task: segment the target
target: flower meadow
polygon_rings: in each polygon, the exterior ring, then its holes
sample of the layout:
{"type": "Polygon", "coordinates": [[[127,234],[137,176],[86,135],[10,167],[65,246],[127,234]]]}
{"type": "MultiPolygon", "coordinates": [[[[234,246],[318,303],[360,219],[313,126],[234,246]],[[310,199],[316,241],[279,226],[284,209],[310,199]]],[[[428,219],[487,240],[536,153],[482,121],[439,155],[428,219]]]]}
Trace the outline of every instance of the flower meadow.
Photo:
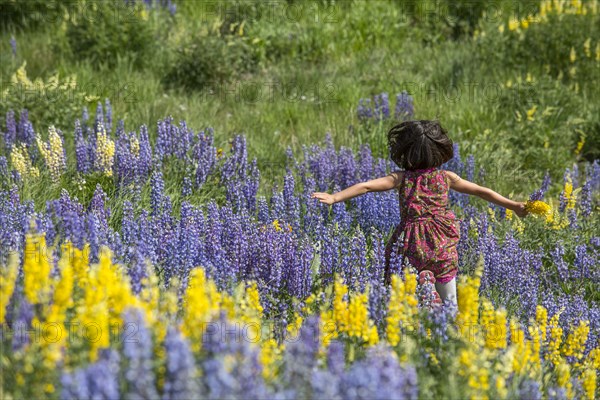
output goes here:
{"type": "MultiPolygon", "coordinates": [[[[467,398],[596,398],[600,357],[600,309],[597,286],[600,281],[600,240],[598,214],[600,167],[599,161],[565,170],[560,196],[549,197],[550,179],[548,175],[527,202],[532,215],[522,220],[499,207],[483,207],[465,195],[451,193],[452,207],[461,219],[458,307],[431,305],[431,284],[419,284],[415,271],[396,256],[390,262],[393,275],[391,286],[383,285],[385,243],[400,219],[397,192],[372,193],[329,208],[309,198],[313,191],[335,190],[394,170],[390,160],[374,157],[366,144],[357,150],[336,147],[328,134],[323,143],[304,146],[301,155],[288,150],[284,176],[265,184],[257,160],[250,157],[244,135],[233,137],[228,148],[217,148],[211,128],[198,131],[169,117],[157,122],[154,141],[145,126],[127,133],[123,121],[115,122],[109,102],[99,104],[93,120],[86,109],[70,134],[51,127],[45,136],[36,133],[26,111],[7,114],[2,139],[0,209],[0,263],[1,391],[3,398],[117,399],[266,398],[412,399],[438,397],[467,398]],[[62,188],[59,197],[39,205],[26,198],[31,189],[40,185],[62,188]],[[79,199],[77,186],[96,184],[90,199],[79,199]]],[[[485,181],[485,171],[456,147],[456,157],[444,166],[469,180],[485,181]]],[[[403,93],[397,101],[412,103],[403,93]]]]}

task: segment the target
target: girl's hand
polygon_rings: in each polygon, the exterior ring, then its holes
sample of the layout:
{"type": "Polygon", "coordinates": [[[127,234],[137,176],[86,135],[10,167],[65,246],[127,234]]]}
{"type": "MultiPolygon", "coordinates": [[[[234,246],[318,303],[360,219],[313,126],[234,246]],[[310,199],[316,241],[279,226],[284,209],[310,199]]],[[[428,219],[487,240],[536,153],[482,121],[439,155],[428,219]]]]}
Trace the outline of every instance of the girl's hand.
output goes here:
{"type": "Polygon", "coordinates": [[[513,208],[513,212],[519,217],[522,218],[528,215],[528,213],[525,208],[525,203],[521,202],[520,202],[513,208]]]}
{"type": "Polygon", "coordinates": [[[335,202],[334,196],[330,194],[326,193],[319,192],[316,192],[312,193],[311,198],[315,198],[319,200],[322,203],[330,205],[334,204],[335,202]]]}

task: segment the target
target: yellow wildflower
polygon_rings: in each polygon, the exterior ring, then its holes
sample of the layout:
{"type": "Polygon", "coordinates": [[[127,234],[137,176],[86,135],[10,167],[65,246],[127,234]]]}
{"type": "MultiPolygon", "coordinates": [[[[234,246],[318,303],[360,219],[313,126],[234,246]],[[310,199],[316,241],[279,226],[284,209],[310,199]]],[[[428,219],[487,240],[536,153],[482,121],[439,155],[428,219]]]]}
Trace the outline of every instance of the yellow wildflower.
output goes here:
{"type": "Polygon", "coordinates": [[[535,320],[541,336],[542,341],[546,341],[547,325],[547,310],[544,306],[540,305],[539,304],[536,308],[536,315],[535,320]]]}
{"type": "Polygon", "coordinates": [[[588,38],[584,43],[583,47],[584,49],[584,53],[588,59],[589,58],[591,57],[591,38],[588,38]]]}
{"type": "Polygon", "coordinates": [[[200,350],[201,343],[202,331],[206,328],[205,324],[209,322],[217,315],[221,298],[220,294],[217,290],[213,281],[207,279],[203,268],[195,268],[190,273],[189,283],[184,298],[185,303],[182,329],[182,333],[191,339],[192,348],[196,351],[200,350]]]}
{"type": "Polygon", "coordinates": [[[480,282],[480,279],[477,275],[472,277],[468,277],[465,281],[458,285],[457,291],[458,305],[458,313],[456,319],[457,326],[459,327],[462,337],[469,341],[473,339],[470,334],[473,334],[472,330],[478,325],[478,319],[479,297],[478,291],[480,282]]]}
{"type": "Polygon", "coordinates": [[[549,332],[550,334],[548,340],[548,358],[555,366],[559,363],[561,359],[560,352],[560,348],[562,341],[563,332],[562,328],[558,324],[558,320],[561,313],[556,313],[550,320],[549,328],[550,328],[549,332]]]}
{"type": "Polygon", "coordinates": [[[530,200],[525,203],[525,210],[530,213],[535,215],[546,216],[552,213],[552,209],[550,205],[542,201],[536,200],[534,201],[530,200]]]}
{"type": "Polygon", "coordinates": [[[23,267],[24,281],[24,292],[27,299],[31,304],[35,304],[46,303],[49,299],[50,289],[50,278],[51,266],[48,257],[48,251],[45,239],[45,234],[38,235],[28,234],[26,238],[23,267]]]}
{"type": "Polygon", "coordinates": [[[496,379],[495,384],[496,392],[501,400],[507,397],[508,393],[508,392],[505,379],[501,376],[497,376],[496,379]]]}
{"type": "Polygon", "coordinates": [[[557,383],[559,387],[566,389],[567,398],[570,399],[572,398],[572,392],[571,375],[570,366],[564,360],[560,360],[562,361],[557,365],[556,373],[557,371],[557,383]]]}
{"type": "Polygon", "coordinates": [[[527,110],[526,114],[527,116],[527,120],[532,121],[534,121],[534,115],[537,109],[537,105],[534,105],[531,109],[527,110]]]}
{"type": "Polygon", "coordinates": [[[583,352],[585,349],[585,345],[587,341],[589,332],[590,330],[588,321],[582,321],[574,331],[569,333],[565,342],[564,343],[562,350],[563,355],[575,357],[577,359],[581,359],[583,356],[583,352]]]}
{"type": "Polygon", "coordinates": [[[583,372],[582,380],[581,378],[583,388],[587,399],[591,400],[595,398],[597,373],[595,369],[587,369],[583,372]]]}
{"type": "Polygon", "coordinates": [[[519,21],[516,17],[512,17],[509,21],[508,23],[508,27],[509,31],[514,31],[518,29],[519,27],[519,21]]]}
{"type": "Polygon", "coordinates": [[[115,149],[115,144],[113,140],[111,140],[102,123],[99,123],[98,131],[96,139],[96,148],[95,167],[109,177],[112,176],[113,170],[112,171],[113,166],[115,149]]]}
{"type": "Polygon", "coordinates": [[[569,177],[565,183],[565,185],[563,193],[564,198],[567,203],[566,205],[566,209],[573,209],[575,206],[576,202],[576,198],[573,192],[573,187],[572,182],[570,178],[569,177]]]}
{"type": "Polygon", "coordinates": [[[575,47],[571,47],[569,59],[571,63],[575,63],[577,57],[576,56],[576,52],[574,48],[575,47]]]}
{"type": "Polygon", "coordinates": [[[132,154],[136,157],[138,157],[139,156],[140,148],[139,140],[134,136],[132,135],[130,138],[130,147],[132,154]]]}
{"type": "Polygon", "coordinates": [[[29,156],[28,150],[26,145],[22,143],[19,145],[13,147],[11,151],[11,162],[14,168],[20,175],[22,179],[26,179],[35,177],[39,177],[39,170],[33,166],[31,160],[29,156]]]}
{"type": "Polygon", "coordinates": [[[513,218],[513,211],[508,209],[506,211],[506,220],[507,220],[511,221],[513,218]]]}
{"type": "Polygon", "coordinates": [[[9,255],[7,265],[0,268],[0,325],[4,324],[6,308],[8,305],[14,290],[18,272],[19,264],[19,258],[16,252],[10,252],[9,255]]]}
{"type": "Polygon", "coordinates": [[[260,350],[260,356],[259,354],[260,361],[263,367],[262,374],[265,380],[272,381],[276,376],[276,366],[280,358],[282,351],[282,347],[278,345],[274,338],[270,338],[263,343],[260,350]]]}
{"type": "Polygon", "coordinates": [[[278,219],[275,219],[272,224],[274,227],[276,231],[282,231],[283,229],[281,227],[278,219]]]}
{"type": "Polygon", "coordinates": [[[59,135],[54,126],[49,127],[49,142],[47,143],[43,142],[39,134],[36,137],[37,144],[40,151],[50,172],[51,177],[55,182],[59,181],[60,177],[66,168],[66,162],[62,139],[59,135]]]}

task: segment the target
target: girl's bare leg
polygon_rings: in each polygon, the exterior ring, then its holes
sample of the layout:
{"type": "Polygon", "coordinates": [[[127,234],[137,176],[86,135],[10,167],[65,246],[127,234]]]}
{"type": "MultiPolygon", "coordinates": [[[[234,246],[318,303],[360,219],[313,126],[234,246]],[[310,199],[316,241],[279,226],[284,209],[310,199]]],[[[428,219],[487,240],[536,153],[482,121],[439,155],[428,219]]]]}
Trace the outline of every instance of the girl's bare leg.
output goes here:
{"type": "Polygon", "coordinates": [[[455,304],[457,304],[456,285],[456,278],[453,278],[452,280],[446,283],[442,283],[438,282],[435,283],[436,290],[439,294],[442,300],[446,303],[450,302],[455,304]]]}

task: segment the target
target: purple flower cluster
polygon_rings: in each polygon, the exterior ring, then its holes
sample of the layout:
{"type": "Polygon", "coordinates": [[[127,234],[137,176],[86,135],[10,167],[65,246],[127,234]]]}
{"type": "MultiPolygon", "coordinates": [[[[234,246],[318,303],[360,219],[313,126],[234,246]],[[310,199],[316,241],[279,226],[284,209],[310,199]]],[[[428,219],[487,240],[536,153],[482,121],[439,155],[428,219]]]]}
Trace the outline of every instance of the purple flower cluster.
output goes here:
{"type": "Polygon", "coordinates": [[[62,390],[59,397],[63,400],[72,400],[93,398],[96,399],[116,399],[120,398],[119,382],[119,368],[120,358],[118,352],[112,349],[102,349],[98,361],[82,369],[78,369],[72,372],[65,372],[62,374],[61,381],[62,390]]]}
{"type": "MultiPolygon", "coordinates": [[[[157,141],[153,149],[146,127],[127,134],[122,123],[117,123],[115,131],[114,197],[110,199],[99,185],[87,207],[66,191],[36,211],[32,203],[21,200],[17,186],[0,185],[0,256],[4,259],[9,251],[22,251],[24,236],[33,220],[37,229],[46,234],[48,243],[71,241],[78,247],[90,242],[92,262],[96,260],[100,246],[107,245],[114,251],[115,260],[126,265],[135,293],[140,292],[150,264],[168,285],[173,276],[185,282],[189,270],[201,265],[221,289],[230,289],[241,280],[251,279],[257,282],[265,313],[284,322],[291,295],[304,300],[312,291],[313,286],[330,284],[337,273],[352,290],[369,289],[369,314],[379,327],[385,319],[388,291],[384,283],[385,245],[391,231],[400,221],[397,192],[372,193],[327,208],[309,197],[313,191],[329,191],[386,174],[393,168],[390,161],[374,157],[366,144],[357,153],[347,148],[336,149],[329,134],[322,145],[304,146],[301,160],[288,152],[286,174],[274,189],[270,199],[258,195],[260,172],[256,160],[249,160],[246,140],[242,135],[232,138],[230,151],[221,152],[215,147],[212,130],[194,133],[183,121],[177,125],[169,118],[159,122],[157,141]],[[192,204],[191,194],[209,182],[219,185],[225,194],[225,201],[219,206],[215,200],[200,206],[192,204]],[[167,195],[169,173],[181,167],[184,197],[180,204],[167,195]],[[138,197],[121,196],[125,188],[132,185],[149,188],[149,206],[138,197]],[[110,204],[122,205],[122,218],[118,222],[109,208],[110,204]]],[[[557,282],[566,280],[599,282],[600,251],[597,238],[589,240],[588,223],[582,218],[593,206],[600,188],[600,168],[596,162],[586,168],[582,190],[577,198],[577,210],[570,210],[572,224],[563,231],[580,239],[576,243],[555,241],[550,250],[530,244],[511,229],[489,218],[470,204],[466,195],[452,193],[450,199],[461,219],[458,249],[461,274],[470,273],[481,257],[484,264],[481,291],[499,294],[493,297],[498,305],[515,307],[524,321],[534,314],[536,305],[545,301],[553,310],[561,302],[569,301],[557,282]]],[[[76,145],[77,169],[82,174],[94,172],[94,132],[88,125],[89,114],[76,124],[76,145]]],[[[5,150],[17,143],[28,143],[30,125],[23,111],[18,124],[10,111],[6,118],[5,150]]],[[[473,156],[462,159],[457,145],[454,158],[443,167],[471,179],[479,175],[473,156]]],[[[588,315],[592,326],[600,324],[596,304],[583,297],[578,310],[560,323],[564,328],[579,315],[588,315]]],[[[112,126],[112,114],[109,103],[97,108],[95,125],[112,126]]],[[[392,272],[401,273],[402,260],[394,256],[390,261],[392,272]]],[[[543,198],[550,183],[547,175],[535,197],[543,198]]],[[[0,172],[3,177],[12,172],[0,172]]]]}
{"type": "MultiPolygon", "coordinates": [[[[384,120],[388,120],[391,116],[389,98],[388,93],[384,92],[372,96],[374,98],[363,98],[359,99],[359,103],[357,109],[357,116],[360,122],[367,122],[373,120],[377,122],[384,120]]],[[[414,115],[413,97],[409,95],[406,91],[403,91],[396,95],[396,103],[394,113],[394,118],[399,121],[404,121],[412,119],[414,115]]]]}

